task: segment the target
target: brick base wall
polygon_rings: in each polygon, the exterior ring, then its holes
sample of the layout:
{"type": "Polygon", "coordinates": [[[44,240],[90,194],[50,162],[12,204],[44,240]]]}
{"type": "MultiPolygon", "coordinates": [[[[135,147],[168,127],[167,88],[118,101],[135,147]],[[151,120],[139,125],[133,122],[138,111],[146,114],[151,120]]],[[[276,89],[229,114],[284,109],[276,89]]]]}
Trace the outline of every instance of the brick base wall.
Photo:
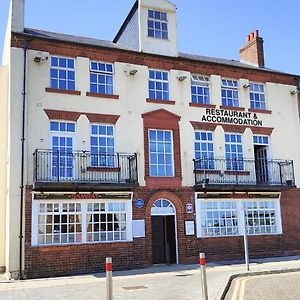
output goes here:
{"type": "MultiPolygon", "coordinates": [[[[135,238],[132,242],[87,244],[60,246],[53,246],[31,247],[31,188],[27,189],[25,214],[25,273],[27,278],[31,278],[104,271],[105,259],[108,255],[113,258],[113,270],[129,269],[145,267],[152,265],[152,254],[151,207],[156,200],[162,198],[168,199],[175,205],[176,213],[179,263],[197,263],[199,252],[205,252],[208,261],[239,259],[244,259],[243,237],[198,238],[194,236],[186,236],[184,229],[184,220],[195,220],[195,210],[194,191],[190,188],[181,188],[149,189],[140,187],[135,190],[133,199],[142,198],[146,204],[141,208],[137,208],[133,202],[133,220],[144,219],[146,227],[146,238],[135,238]],[[187,203],[193,203],[193,213],[186,213],[185,208],[187,203]]],[[[281,207],[283,234],[277,235],[249,236],[249,258],[291,255],[300,255],[300,224],[299,220],[300,210],[300,188],[282,192],[280,203],[281,207]]]]}

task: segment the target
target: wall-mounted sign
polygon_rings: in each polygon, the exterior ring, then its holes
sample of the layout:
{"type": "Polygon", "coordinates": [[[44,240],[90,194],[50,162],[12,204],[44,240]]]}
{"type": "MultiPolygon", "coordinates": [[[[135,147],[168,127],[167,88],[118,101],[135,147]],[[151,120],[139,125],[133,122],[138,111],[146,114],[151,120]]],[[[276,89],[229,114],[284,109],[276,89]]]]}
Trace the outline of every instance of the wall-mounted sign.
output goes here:
{"type": "Polygon", "coordinates": [[[144,205],[144,200],[141,198],[137,198],[135,202],[137,208],[142,208],[144,205]]]}
{"type": "Polygon", "coordinates": [[[132,221],[133,229],[133,238],[141,238],[145,237],[145,220],[134,220],[132,221]]]}
{"type": "Polygon", "coordinates": [[[206,108],[205,113],[202,117],[202,122],[224,123],[225,124],[243,125],[248,126],[263,126],[263,124],[262,120],[259,120],[256,113],[238,111],[219,109],[207,109],[206,108]]]}
{"type": "Polygon", "coordinates": [[[185,235],[191,236],[189,235],[195,235],[195,225],[194,221],[185,221],[185,235]]]}
{"type": "Polygon", "coordinates": [[[250,198],[248,199],[255,198],[260,199],[279,198],[280,194],[278,193],[248,193],[240,192],[242,193],[236,192],[230,192],[226,193],[197,193],[197,199],[205,198],[212,199],[224,199],[228,198],[233,199],[245,199],[250,198]]]}
{"type": "Polygon", "coordinates": [[[41,200],[45,200],[56,199],[54,200],[65,199],[80,200],[87,199],[121,199],[125,200],[127,199],[131,199],[131,193],[62,193],[64,194],[56,193],[35,193],[34,195],[34,199],[41,200]]]}
{"type": "Polygon", "coordinates": [[[193,204],[191,203],[187,203],[186,206],[186,213],[193,213],[193,204]]]}

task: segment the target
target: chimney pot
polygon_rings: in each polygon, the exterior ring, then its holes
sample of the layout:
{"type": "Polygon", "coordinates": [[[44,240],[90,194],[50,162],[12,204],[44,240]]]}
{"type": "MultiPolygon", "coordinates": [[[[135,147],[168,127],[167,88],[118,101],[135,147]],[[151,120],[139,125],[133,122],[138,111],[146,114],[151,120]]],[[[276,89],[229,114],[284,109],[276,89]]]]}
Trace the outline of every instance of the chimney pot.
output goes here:
{"type": "Polygon", "coordinates": [[[259,32],[258,30],[254,30],[248,35],[246,39],[246,43],[240,50],[240,61],[249,64],[259,67],[264,67],[264,56],[263,43],[263,39],[259,36],[259,32]]]}

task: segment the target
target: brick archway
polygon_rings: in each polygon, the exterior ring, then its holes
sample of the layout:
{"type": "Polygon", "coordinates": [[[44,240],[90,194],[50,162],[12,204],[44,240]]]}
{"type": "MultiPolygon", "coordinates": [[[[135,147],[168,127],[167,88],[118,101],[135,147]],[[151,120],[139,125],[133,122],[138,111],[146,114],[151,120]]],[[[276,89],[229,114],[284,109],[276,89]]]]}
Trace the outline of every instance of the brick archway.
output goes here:
{"type": "Polygon", "coordinates": [[[146,248],[148,261],[152,263],[153,262],[152,257],[152,234],[151,213],[151,209],[154,203],[159,199],[165,199],[172,203],[175,209],[175,216],[177,232],[176,231],[177,239],[177,244],[178,262],[180,258],[179,252],[180,254],[183,247],[181,242],[184,237],[184,207],[179,197],[175,194],[171,192],[167,191],[160,191],[151,196],[147,202],[145,219],[146,225],[146,236],[149,237],[146,248]]]}

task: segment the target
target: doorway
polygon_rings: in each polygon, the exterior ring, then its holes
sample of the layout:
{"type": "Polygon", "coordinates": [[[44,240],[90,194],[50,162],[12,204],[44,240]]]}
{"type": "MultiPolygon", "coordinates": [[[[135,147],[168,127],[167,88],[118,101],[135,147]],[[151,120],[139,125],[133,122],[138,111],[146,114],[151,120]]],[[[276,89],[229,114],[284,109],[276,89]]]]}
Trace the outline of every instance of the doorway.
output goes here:
{"type": "Polygon", "coordinates": [[[152,243],[152,260],[153,264],[173,264],[177,263],[177,240],[176,217],[175,210],[171,202],[165,199],[158,199],[153,205],[151,209],[152,243]]]}
{"type": "Polygon", "coordinates": [[[269,175],[268,156],[268,146],[254,145],[255,164],[256,174],[256,180],[257,184],[267,184],[269,181],[269,175]]]}
{"type": "Polygon", "coordinates": [[[152,248],[153,264],[172,264],[176,263],[176,250],[175,227],[175,223],[174,216],[151,216],[152,226],[152,248]]]}

